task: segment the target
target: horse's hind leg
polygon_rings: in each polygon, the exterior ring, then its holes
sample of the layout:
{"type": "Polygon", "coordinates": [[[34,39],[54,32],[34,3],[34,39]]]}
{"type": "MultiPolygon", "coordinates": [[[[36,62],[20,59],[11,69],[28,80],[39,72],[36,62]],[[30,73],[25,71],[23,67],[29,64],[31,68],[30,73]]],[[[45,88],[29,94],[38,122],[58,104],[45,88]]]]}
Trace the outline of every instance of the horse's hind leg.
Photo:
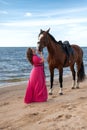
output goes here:
{"type": "Polygon", "coordinates": [[[77,63],[77,77],[76,88],[79,88],[79,73],[80,67],[80,63],[77,63]]]}
{"type": "Polygon", "coordinates": [[[76,74],[74,67],[74,65],[70,66],[70,68],[72,72],[73,81],[72,85],[72,89],[76,88],[75,87],[76,74]]]}
{"type": "Polygon", "coordinates": [[[79,82],[82,82],[85,78],[85,73],[83,61],[78,61],[77,64],[77,81],[76,88],[79,88],[79,82]]]}
{"type": "Polygon", "coordinates": [[[63,84],[62,86],[63,78],[63,68],[59,69],[59,76],[60,88],[59,94],[62,95],[63,95],[63,91],[62,93],[63,89],[63,84]]]}
{"type": "Polygon", "coordinates": [[[54,74],[54,69],[50,69],[50,83],[51,85],[50,86],[49,95],[52,95],[52,92],[53,88],[52,90],[53,86],[54,74]]]}

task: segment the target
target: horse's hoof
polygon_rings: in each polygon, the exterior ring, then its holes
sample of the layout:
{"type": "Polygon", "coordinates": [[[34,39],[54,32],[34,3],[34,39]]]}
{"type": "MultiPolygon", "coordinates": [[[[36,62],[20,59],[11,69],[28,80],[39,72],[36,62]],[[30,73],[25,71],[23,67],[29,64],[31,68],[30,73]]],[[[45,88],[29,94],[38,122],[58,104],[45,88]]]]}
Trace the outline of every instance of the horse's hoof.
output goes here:
{"type": "Polygon", "coordinates": [[[72,89],[75,89],[75,87],[72,87],[72,89]]]}
{"type": "Polygon", "coordinates": [[[76,89],[81,89],[78,87],[76,87],[76,89]]]}
{"type": "Polygon", "coordinates": [[[59,93],[59,95],[63,95],[63,93],[59,93]]]}
{"type": "Polygon", "coordinates": [[[49,95],[52,95],[52,89],[49,90],[49,95]]]}
{"type": "Polygon", "coordinates": [[[50,93],[49,91],[49,95],[52,95],[51,91],[50,93]]]}

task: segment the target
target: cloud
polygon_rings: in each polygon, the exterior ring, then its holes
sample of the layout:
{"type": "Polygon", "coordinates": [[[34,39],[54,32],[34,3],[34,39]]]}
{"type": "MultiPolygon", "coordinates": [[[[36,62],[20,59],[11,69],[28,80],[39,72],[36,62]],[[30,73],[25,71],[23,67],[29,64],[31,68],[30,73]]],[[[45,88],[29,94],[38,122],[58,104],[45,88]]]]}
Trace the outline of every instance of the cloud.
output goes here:
{"type": "Polygon", "coordinates": [[[72,24],[79,23],[77,24],[83,23],[87,23],[87,18],[75,18],[71,19],[51,19],[47,20],[49,19],[39,20],[24,21],[20,21],[10,22],[4,23],[0,23],[0,26],[8,26],[11,27],[9,26],[18,27],[24,27],[37,26],[41,26],[54,25],[60,25],[69,24],[67,25],[72,24]]]}
{"type": "Polygon", "coordinates": [[[72,14],[76,15],[77,14],[83,12],[85,13],[87,11],[87,7],[83,7],[85,8],[76,8],[62,9],[63,10],[59,9],[54,9],[56,10],[52,9],[54,10],[49,10],[45,13],[40,11],[41,12],[37,14],[36,12],[36,15],[38,17],[48,17],[61,16],[59,15],[65,16],[65,14],[70,16],[72,14]]]}
{"type": "Polygon", "coordinates": [[[0,9],[0,14],[4,14],[5,15],[9,13],[6,11],[1,11],[0,9]]]}
{"type": "MultiPolygon", "coordinates": [[[[46,13],[40,12],[40,14],[36,12],[35,13],[33,12],[33,20],[32,17],[32,13],[28,12],[27,11],[24,15],[25,17],[29,17],[31,19],[24,20],[24,16],[23,18],[23,22],[22,20],[18,21],[17,18],[15,21],[1,22],[0,23],[0,34],[1,38],[0,39],[0,43],[5,46],[5,45],[14,46],[23,46],[21,45],[28,46],[36,46],[37,38],[39,31],[39,29],[47,30],[50,26],[51,27],[51,31],[54,37],[58,40],[63,39],[61,40],[66,40],[66,39],[70,41],[70,43],[74,43],[84,46],[82,45],[87,46],[86,40],[87,42],[87,35],[86,37],[87,31],[87,14],[85,13],[87,9],[86,6],[85,8],[61,10],[58,10],[50,11],[46,13]],[[77,15],[78,14],[80,15],[77,15]],[[66,17],[67,16],[69,17],[66,17]]],[[[6,14],[9,12],[4,11],[0,11],[0,14],[6,14]]],[[[23,12],[22,15],[23,16],[23,12]]],[[[9,18],[8,20],[10,20],[9,18]]]]}
{"type": "MultiPolygon", "coordinates": [[[[1,38],[0,39],[0,43],[3,43],[0,46],[36,46],[38,38],[38,36],[40,29],[47,30],[48,28],[48,26],[41,26],[37,25],[39,26],[28,27],[27,28],[23,27],[25,28],[12,27],[10,28],[9,26],[3,29],[0,29],[0,34],[1,38]]],[[[60,40],[64,41],[65,40],[69,40],[69,41],[72,45],[73,43],[76,44],[83,46],[87,46],[86,40],[87,42],[87,35],[86,37],[87,31],[87,27],[83,24],[77,24],[73,23],[71,24],[63,24],[59,26],[50,26],[51,28],[50,33],[54,36],[57,41],[60,40]]]]}
{"type": "Polygon", "coordinates": [[[27,17],[29,17],[33,15],[29,12],[27,12],[23,15],[27,17]]]}

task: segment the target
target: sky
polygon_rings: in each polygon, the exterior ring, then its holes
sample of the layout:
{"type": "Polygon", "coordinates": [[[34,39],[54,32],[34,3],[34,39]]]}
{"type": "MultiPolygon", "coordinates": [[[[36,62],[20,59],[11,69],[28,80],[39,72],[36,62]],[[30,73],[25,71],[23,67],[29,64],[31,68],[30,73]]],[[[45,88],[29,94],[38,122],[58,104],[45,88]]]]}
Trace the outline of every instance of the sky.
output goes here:
{"type": "Polygon", "coordinates": [[[0,47],[29,47],[34,46],[34,48],[37,44],[38,38],[38,34],[40,33],[40,29],[44,30],[48,30],[50,27],[50,34],[55,37],[55,38],[58,42],[60,40],[64,41],[67,40],[71,43],[69,44],[75,44],[79,45],[83,47],[87,47],[87,0],[42,0],[44,1],[38,0],[0,0],[0,47]]]}

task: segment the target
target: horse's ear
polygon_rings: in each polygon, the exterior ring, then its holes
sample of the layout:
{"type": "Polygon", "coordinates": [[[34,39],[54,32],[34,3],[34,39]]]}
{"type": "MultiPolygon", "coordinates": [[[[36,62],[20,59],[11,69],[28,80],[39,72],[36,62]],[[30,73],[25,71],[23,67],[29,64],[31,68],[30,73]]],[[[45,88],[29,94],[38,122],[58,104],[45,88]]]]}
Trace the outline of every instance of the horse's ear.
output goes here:
{"type": "Polygon", "coordinates": [[[40,29],[40,33],[44,32],[42,31],[44,30],[40,29]]]}
{"type": "Polygon", "coordinates": [[[50,28],[45,32],[49,33],[50,29],[50,28]]]}

